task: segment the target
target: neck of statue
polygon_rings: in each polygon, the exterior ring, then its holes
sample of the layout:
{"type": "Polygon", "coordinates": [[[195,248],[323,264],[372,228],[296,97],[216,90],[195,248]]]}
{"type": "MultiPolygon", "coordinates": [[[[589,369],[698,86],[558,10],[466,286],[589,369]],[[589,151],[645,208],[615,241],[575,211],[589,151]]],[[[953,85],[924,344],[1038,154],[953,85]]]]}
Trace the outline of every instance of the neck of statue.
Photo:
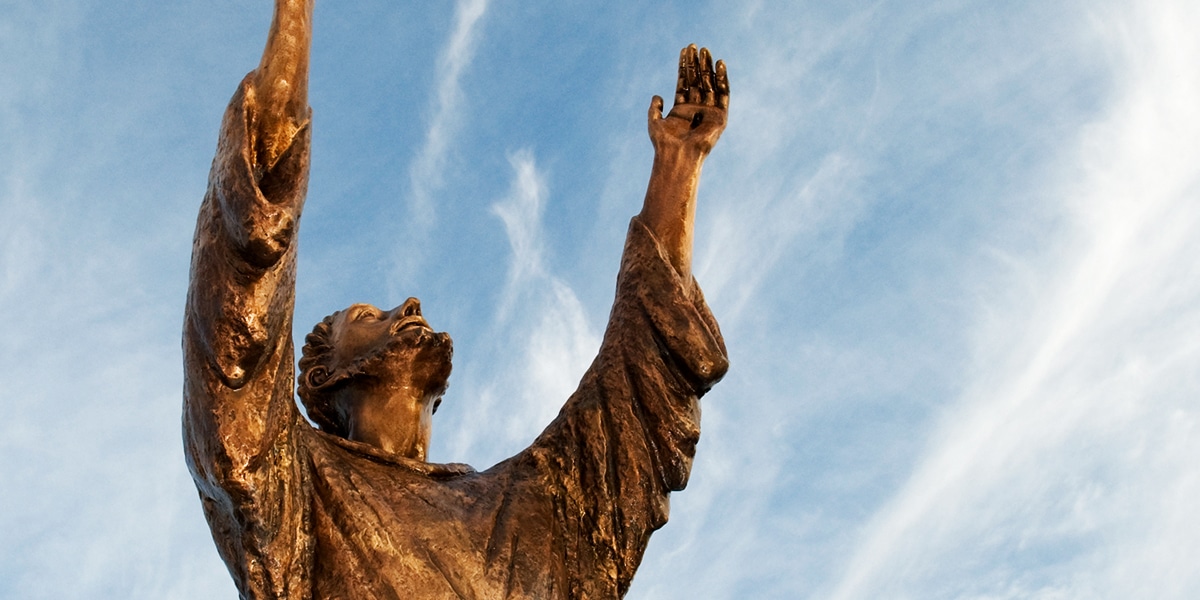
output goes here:
{"type": "Polygon", "coordinates": [[[338,401],[347,425],[347,439],[368,444],[392,454],[420,461],[426,460],[431,430],[433,406],[437,397],[404,381],[372,380],[349,386],[339,394],[338,401]]]}

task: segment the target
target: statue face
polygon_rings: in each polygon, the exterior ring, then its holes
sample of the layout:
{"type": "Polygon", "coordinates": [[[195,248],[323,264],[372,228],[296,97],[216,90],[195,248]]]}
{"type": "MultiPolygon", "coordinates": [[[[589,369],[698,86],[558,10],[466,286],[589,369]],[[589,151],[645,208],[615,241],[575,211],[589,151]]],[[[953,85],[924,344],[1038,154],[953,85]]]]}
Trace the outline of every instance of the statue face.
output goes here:
{"type": "Polygon", "coordinates": [[[440,395],[445,389],[451,368],[452,344],[449,334],[434,332],[421,314],[419,300],[410,297],[405,303],[389,311],[384,311],[370,304],[355,304],[335,316],[332,328],[333,356],[329,366],[331,371],[362,370],[362,375],[387,379],[401,385],[411,386],[424,394],[440,395]]]}

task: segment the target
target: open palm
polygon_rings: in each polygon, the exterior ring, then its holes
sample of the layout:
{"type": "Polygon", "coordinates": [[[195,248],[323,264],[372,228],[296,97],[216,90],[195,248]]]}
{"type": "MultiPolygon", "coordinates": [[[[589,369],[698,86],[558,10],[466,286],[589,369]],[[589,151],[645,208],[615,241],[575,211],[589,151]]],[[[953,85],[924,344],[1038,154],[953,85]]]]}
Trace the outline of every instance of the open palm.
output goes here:
{"type": "Polygon", "coordinates": [[[659,96],[654,96],[648,117],[649,135],[657,153],[696,152],[701,156],[709,154],[725,128],[729,101],[729,84],[724,61],[717,61],[714,68],[712,57],[707,48],[699,49],[693,44],[681,50],[678,79],[674,105],[665,119],[662,115],[664,100],[659,96]]]}

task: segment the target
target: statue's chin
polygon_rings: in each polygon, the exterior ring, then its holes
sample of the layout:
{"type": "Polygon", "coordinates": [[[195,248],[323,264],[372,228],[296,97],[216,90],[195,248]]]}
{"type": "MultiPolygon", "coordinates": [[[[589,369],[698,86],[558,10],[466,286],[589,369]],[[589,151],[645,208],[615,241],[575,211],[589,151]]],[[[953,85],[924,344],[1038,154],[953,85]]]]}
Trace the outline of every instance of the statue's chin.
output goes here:
{"type": "Polygon", "coordinates": [[[452,368],[452,354],[447,346],[441,346],[446,350],[439,352],[423,352],[417,356],[411,366],[413,373],[413,381],[431,395],[440,395],[445,392],[448,386],[448,381],[452,368]]]}
{"type": "Polygon", "coordinates": [[[417,346],[417,352],[413,360],[413,368],[415,372],[424,368],[429,368],[429,378],[434,379],[440,379],[444,388],[452,369],[453,344],[449,335],[444,332],[431,334],[424,339],[422,343],[417,346]]]}
{"type": "Polygon", "coordinates": [[[370,376],[385,377],[405,373],[412,384],[429,392],[439,394],[445,390],[452,367],[453,344],[449,335],[445,333],[436,333],[422,329],[403,333],[395,337],[385,346],[375,351],[363,366],[363,374],[370,376]]]}

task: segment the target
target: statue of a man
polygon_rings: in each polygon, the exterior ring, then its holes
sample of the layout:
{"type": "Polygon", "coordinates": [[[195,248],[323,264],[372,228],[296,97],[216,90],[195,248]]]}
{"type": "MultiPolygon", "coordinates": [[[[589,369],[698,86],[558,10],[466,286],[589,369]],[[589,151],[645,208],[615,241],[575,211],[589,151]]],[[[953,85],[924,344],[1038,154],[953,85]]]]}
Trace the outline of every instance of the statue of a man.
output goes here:
{"type": "Polygon", "coordinates": [[[642,211],[631,220],[609,323],[597,357],[557,417],[527,449],[481,473],[459,464],[426,463],[431,423],[451,370],[451,337],[431,330],[414,298],[389,311],[360,303],[327,317],[306,337],[297,390],[316,429],[295,408],[292,330],[298,223],[308,184],[310,132],[307,81],[313,0],[278,0],[261,64],[243,80],[226,111],[207,192],[198,217],[183,338],[185,375],[183,422],[186,456],[218,549],[243,598],[530,598],[619,598],[627,591],[651,533],[667,521],[669,493],[685,488],[699,434],[699,399],[728,369],[724,343],[690,270],[696,192],[702,164],[725,126],[729,91],[724,65],[693,45],[682,51],[674,107],[664,119],[662,98],[654,97],[647,122],[656,155],[642,211]]]}

